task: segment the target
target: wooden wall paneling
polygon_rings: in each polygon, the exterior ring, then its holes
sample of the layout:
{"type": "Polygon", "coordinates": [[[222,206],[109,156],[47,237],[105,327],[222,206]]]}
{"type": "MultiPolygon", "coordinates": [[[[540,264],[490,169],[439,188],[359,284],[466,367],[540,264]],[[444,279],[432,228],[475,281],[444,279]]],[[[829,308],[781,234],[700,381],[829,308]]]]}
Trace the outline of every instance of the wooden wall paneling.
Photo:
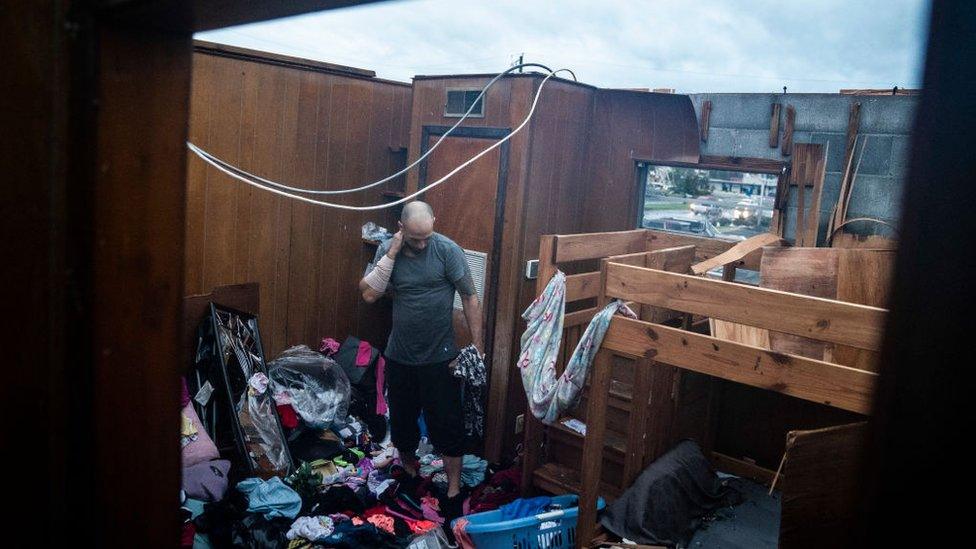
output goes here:
{"type": "MultiPolygon", "coordinates": [[[[205,202],[204,269],[200,291],[206,291],[216,285],[234,282],[235,231],[238,201],[238,183],[227,176],[214,170],[207,170],[213,173],[208,179],[205,202]]],[[[233,164],[239,164],[241,140],[241,114],[243,102],[243,90],[244,72],[237,63],[214,63],[212,78],[220,84],[220,94],[212,104],[209,137],[209,152],[222,159],[233,164]]]]}
{"type": "Polygon", "coordinates": [[[862,481],[861,468],[864,449],[868,439],[868,423],[861,422],[816,430],[792,431],[787,435],[787,452],[783,470],[787,480],[782,489],[783,502],[779,541],[780,547],[844,546],[850,542],[852,532],[857,523],[858,490],[862,481]]]}
{"type": "MultiPolygon", "coordinates": [[[[361,228],[369,214],[349,211],[335,212],[323,210],[322,214],[335,220],[335,232],[330,234],[328,226],[323,224],[325,229],[321,245],[323,266],[334,263],[336,275],[333,284],[323,289],[328,291],[318,298],[318,307],[325,309],[326,304],[333,303],[333,309],[319,312],[323,326],[330,325],[321,315],[330,314],[335,321],[331,332],[321,330],[309,334],[309,338],[317,341],[322,337],[354,333],[357,322],[355,315],[360,298],[357,294],[357,285],[365,266],[346,259],[357,257],[357,252],[361,245],[357,240],[361,239],[361,228]],[[332,237],[339,238],[342,246],[331,247],[325,244],[332,237]]],[[[377,86],[369,86],[359,80],[350,80],[341,84],[349,88],[349,102],[346,111],[348,132],[343,146],[344,166],[342,178],[330,179],[332,188],[346,188],[360,185],[381,177],[367,177],[370,172],[370,165],[378,158],[386,159],[389,155],[386,140],[373,142],[371,135],[376,127],[376,119],[385,116],[375,100],[377,86]]],[[[377,188],[368,193],[356,193],[345,198],[350,202],[361,205],[382,203],[381,192],[377,188]]],[[[369,215],[370,220],[383,221],[378,215],[369,215]]],[[[373,341],[377,344],[385,346],[385,342],[373,341]]]]}
{"type": "MultiPolygon", "coordinates": [[[[358,213],[336,212],[308,205],[295,205],[292,201],[233,183],[236,205],[234,209],[205,210],[214,220],[204,214],[204,209],[213,203],[212,191],[228,179],[213,170],[203,170],[202,179],[192,159],[188,173],[187,266],[187,292],[205,291],[214,285],[252,280],[262,283],[262,323],[266,352],[272,357],[287,346],[303,342],[313,346],[323,334],[342,338],[365,325],[373,342],[382,344],[387,331],[388,304],[360,308],[358,292],[350,291],[372,253],[365,251],[358,229],[367,216],[358,213]],[[194,200],[199,188],[207,200],[194,200]],[[225,250],[222,256],[213,256],[211,249],[225,250]],[[230,270],[221,265],[232,255],[230,270]],[[336,257],[363,259],[337,262],[336,257]],[[218,278],[211,274],[223,268],[218,278]]],[[[216,108],[217,101],[206,102],[208,97],[240,97],[238,113],[240,164],[250,172],[287,183],[322,188],[345,188],[387,175],[391,159],[390,142],[405,144],[409,87],[389,82],[264,62],[258,57],[243,59],[223,57],[198,50],[195,56],[194,111],[190,129],[195,137],[217,123],[206,115],[216,108]],[[218,78],[220,70],[230,75],[243,73],[242,79],[218,78]]],[[[353,196],[338,197],[336,201],[359,204],[380,202],[380,189],[353,196]]],[[[386,211],[369,218],[387,225],[391,219],[386,211]]]]}
{"type": "MultiPolygon", "coordinates": [[[[286,345],[305,340],[307,315],[310,307],[313,307],[315,277],[325,275],[315,269],[320,252],[313,235],[317,234],[317,206],[292,200],[290,255],[288,278],[288,312],[286,320],[286,345]]],[[[288,181],[305,181],[308,173],[314,173],[316,156],[305,151],[314,151],[317,139],[318,127],[298,119],[295,131],[295,150],[289,159],[288,181]]],[[[304,113],[317,113],[320,106],[318,88],[312,73],[302,73],[300,77],[297,104],[293,114],[297,119],[304,113]]],[[[332,128],[340,132],[348,128],[332,128]]]]}
{"type": "MultiPolygon", "coordinates": [[[[188,159],[186,214],[186,240],[184,285],[186,293],[199,293],[204,291],[203,275],[204,271],[206,236],[206,197],[212,170],[206,163],[187,152],[188,159]]],[[[214,65],[214,58],[195,54],[192,69],[191,103],[188,138],[192,142],[208,150],[210,149],[210,126],[213,104],[217,99],[219,91],[215,85],[201,85],[202,82],[217,82],[213,77],[214,65]]]]}

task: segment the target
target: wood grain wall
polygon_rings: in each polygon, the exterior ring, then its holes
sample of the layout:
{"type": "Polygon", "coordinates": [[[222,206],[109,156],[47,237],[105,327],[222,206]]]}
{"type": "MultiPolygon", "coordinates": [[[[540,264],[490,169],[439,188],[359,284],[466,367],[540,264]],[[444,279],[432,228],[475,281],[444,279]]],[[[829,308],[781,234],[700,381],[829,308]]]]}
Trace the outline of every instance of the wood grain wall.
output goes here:
{"type": "MultiPolygon", "coordinates": [[[[390,317],[383,305],[367,307],[360,299],[356,285],[374,250],[362,242],[360,226],[371,219],[389,227],[393,218],[389,212],[347,212],[299,203],[235,182],[191,155],[188,168],[185,295],[209,292],[215,286],[254,281],[261,285],[261,323],[266,353],[272,357],[288,346],[303,343],[315,345],[323,335],[341,339],[352,333],[375,343],[384,343],[390,317]]],[[[386,176],[401,167],[409,129],[411,86],[312,66],[285,65],[255,56],[226,57],[219,52],[198,47],[194,54],[190,130],[191,141],[219,157],[257,175],[290,185],[326,189],[350,188],[386,176]]],[[[326,200],[358,205],[384,202],[383,189],[402,189],[403,181],[393,181],[375,189],[348,195],[325,195],[326,200]]]]}

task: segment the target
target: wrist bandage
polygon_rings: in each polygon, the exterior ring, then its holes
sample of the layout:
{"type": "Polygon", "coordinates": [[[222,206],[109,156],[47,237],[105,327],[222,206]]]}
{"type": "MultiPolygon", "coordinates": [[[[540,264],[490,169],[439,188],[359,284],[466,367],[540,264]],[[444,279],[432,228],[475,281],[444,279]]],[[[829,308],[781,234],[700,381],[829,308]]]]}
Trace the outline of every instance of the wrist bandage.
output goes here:
{"type": "Polygon", "coordinates": [[[372,270],[364,278],[364,280],[370,288],[380,293],[385,293],[395,263],[393,259],[384,254],[382,258],[377,262],[372,270]]]}

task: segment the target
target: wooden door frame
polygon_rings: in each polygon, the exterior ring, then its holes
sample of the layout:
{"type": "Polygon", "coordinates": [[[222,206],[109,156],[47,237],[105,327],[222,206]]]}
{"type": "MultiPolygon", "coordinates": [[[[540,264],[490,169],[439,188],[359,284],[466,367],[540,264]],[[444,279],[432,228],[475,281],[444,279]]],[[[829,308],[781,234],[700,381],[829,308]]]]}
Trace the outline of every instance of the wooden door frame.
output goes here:
{"type": "MultiPolygon", "coordinates": [[[[492,247],[489,254],[490,268],[483,306],[486,312],[484,328],[484,350],[487,363],[491,364],[497,314],[497,287],[501,269],[501,243],[503,231],[508,179],[510,151],[510,140],[500,145],[499,167],[496,191],[496,203],[492,239],[492,247]]],[[[483,127],[457,127],[448,137],[462,137],[493,140],[499,140],[511,134],[511,128],[483,127]]],[[[425,154],[429,150],[431,136],[443,136],[451,127],[443,125],[423,125],[421,134],[420,155],[425,154]]],[[[427,185],[428,169],[427,160],[423,160],[418,169],[418,190],[423,188],[427,185]]],[[[490,371],[488,377],[490,385],[490,371]]]]}

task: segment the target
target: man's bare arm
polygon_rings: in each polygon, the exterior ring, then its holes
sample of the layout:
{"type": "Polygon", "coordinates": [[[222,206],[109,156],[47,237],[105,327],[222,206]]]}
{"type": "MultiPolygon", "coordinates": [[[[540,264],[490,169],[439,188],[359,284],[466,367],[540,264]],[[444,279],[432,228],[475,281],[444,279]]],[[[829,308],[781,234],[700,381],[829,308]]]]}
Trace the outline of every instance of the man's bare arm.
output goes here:
{"type": "Polygon", "coordinates": [[[360,280],[359,286],[363,299],[368,303],[373,303],[385,294],[390,277],[392,273],[393,264],[402,246],[402,232],[397,232],[392,239],[390,247],[384,257],[381,258],[370,272],[360,280]]]}
{"type": "Polygon", "coordinates": [[[470,332],[472,337],[473,343],[480,353],[485,354],[482,324],[482,308],[480,302],[476,293],[469,295],[462,295],[461,299],[464,315],[470,332]]]}

